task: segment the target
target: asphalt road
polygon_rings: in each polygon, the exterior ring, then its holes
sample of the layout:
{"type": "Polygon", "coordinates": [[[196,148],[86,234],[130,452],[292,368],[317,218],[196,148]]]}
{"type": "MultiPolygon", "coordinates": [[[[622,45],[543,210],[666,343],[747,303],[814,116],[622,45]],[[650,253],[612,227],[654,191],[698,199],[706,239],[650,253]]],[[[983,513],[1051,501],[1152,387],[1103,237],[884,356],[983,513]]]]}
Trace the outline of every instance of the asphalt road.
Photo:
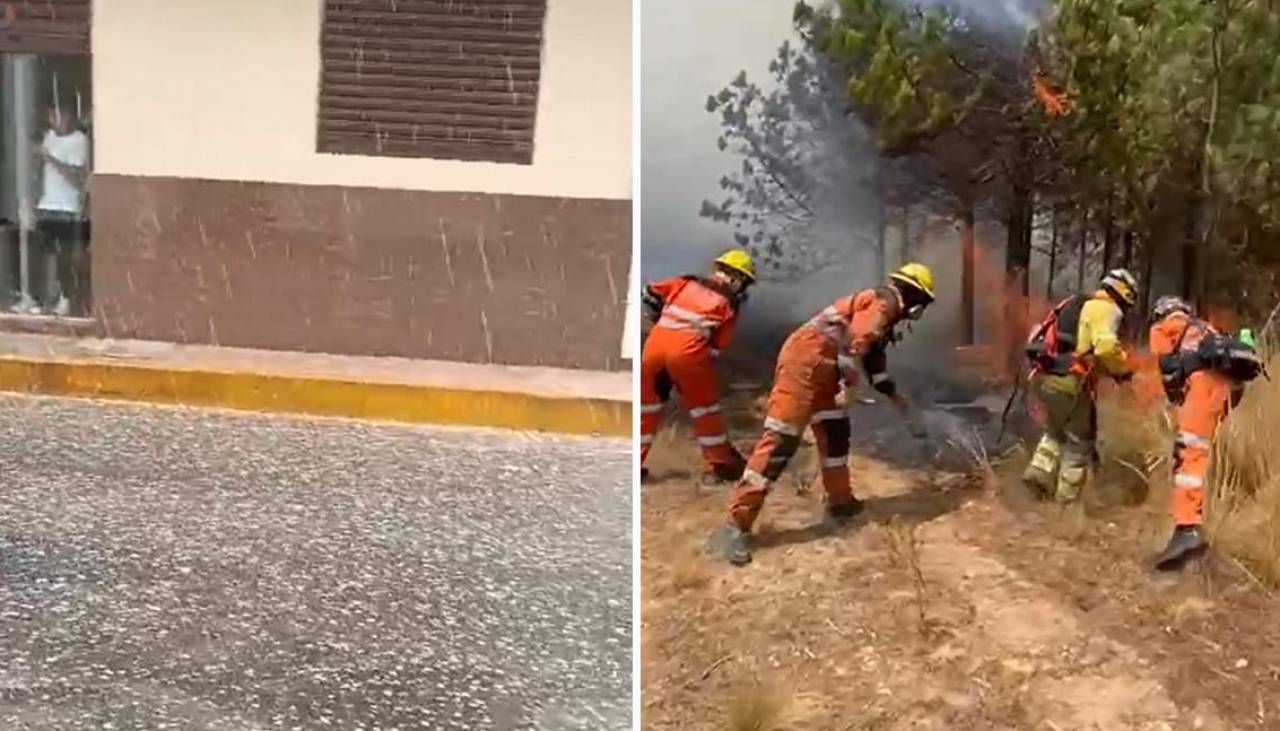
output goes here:
{"type": "Polygon", "coordinates": [[[393,426],[8,396],[0,398],[0,729],[79,729],[244,729],[630,729],[631,644],[630,449],[626,442],[393,426]]]}

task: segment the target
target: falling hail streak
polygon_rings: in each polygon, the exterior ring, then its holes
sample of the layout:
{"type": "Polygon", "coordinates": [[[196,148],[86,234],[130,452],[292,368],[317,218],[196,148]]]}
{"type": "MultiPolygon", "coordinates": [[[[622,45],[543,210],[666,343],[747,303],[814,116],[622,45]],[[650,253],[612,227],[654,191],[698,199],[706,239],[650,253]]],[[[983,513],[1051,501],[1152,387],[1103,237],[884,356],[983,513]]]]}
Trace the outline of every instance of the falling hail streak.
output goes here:
{"type": "Polygon", "coordinates": [[[246,238],[251,254],[251,258],[256,260],[257,256],[256,247],[254,243],[253,237],[252,230],[245,230],[246,238]]]}
{"type": "Polygon", "coordinates": [[[504,64],[508,80],[509,91],[513,105],[518,104],[518,97],[515,85],[513,71],[510,62],[505,62],[504,64]]]}
{"type": "Polygon", "coordinates": [[[493,344],[492,337],[487,318],[486,312],[481,309],[480,316],[481,314],[482,325],[485,337],[488,361],[489,363],[493,363],[493,344]]]}
{"type": "Polygon", "coordinates": [[[456,286],[455,276],[451,261],[451,257],[448,244],[443,218],[438,219],[438,227],[440,235],[440,240],[443,253],[445,266],[451,286],[456,286]]]}
{"type": "Polygon", "coordinates": [[[477,225],[477,236],[476,243],[480,256],[487,286],[490,292],[494,291],[495,287],[489,264],[488,258],[485,249],[485,239],[483,227],[477,225]]]}
{"type": "Polygon", "coordinates": [[[612,271],[611,262],[611,258],[607,256],[604,257],[605,271],[611,294],[611,301],[616,303],[620,301],[619,293],[616,284],[612,271]]]}
{"type": "Polygon", "coordinates": [[[229,301],[233,299],[233,295],[231,287],[229,272],[225,263],[221,264],[221,269],[224,281],[224,286],[227,298],[229,301]]]}

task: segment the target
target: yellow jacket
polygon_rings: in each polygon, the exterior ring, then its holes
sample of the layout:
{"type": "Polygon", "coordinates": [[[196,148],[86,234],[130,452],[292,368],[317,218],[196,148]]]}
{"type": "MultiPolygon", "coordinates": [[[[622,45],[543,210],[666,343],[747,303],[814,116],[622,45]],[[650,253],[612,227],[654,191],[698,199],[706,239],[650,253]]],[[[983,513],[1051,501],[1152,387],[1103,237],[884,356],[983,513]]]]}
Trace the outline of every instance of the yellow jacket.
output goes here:
{"type": "Polygon", "coordinates": [[[1119,332],[1124,313],[1105,291],[1099,290],[1082,306],[1077,335],[1076,354],[1088,364],[1098,364],[1110,375],[1120,375],[1129,371],[1128,355],[1120,341],[1119,332]]]}

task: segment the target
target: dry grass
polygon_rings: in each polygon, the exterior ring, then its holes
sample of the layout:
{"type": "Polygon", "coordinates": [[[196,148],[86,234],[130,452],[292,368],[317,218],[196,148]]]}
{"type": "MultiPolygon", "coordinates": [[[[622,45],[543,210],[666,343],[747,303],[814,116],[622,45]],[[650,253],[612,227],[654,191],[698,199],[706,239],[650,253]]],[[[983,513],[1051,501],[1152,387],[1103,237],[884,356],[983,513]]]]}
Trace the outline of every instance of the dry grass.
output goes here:
{"type": "MultiPolygon", "coordinates": [[[[1277,436],[1280,432],[1280,381],[1261,378],[1250,384],[1240,405],[1231,415],[1220,431],[1215,446],[1207,499],[1207,528],[1215,544],[1234,558],[1270,590],[1280,587],[1280,452],[1277,448],[1277,436]]],[[[1273,340],[1263,345],[1274,371],[1280,371],[1280,344],[1273,340]]]]}
{"type": "Polygon", "coordinates": [[[1103,503],[1133,505],[1152,499],[1166,500],[1170,483],[1168,476],[1174,431],[1172,416],[1154,375],[1144,375],[1144,379],[1131,388],[1108,388],[1099,399],[1099,422],[1101,426],[1098,446],[1100,474],[1094,486],[1101,493],[1097,496],[1103,503]]]}
{"type": "Polygon", "coordinates": [[[726,731],[779,731],[782,727],[782,717],[786,704],[781,695],[775,689],[753,685],[743,689],[733,697],[727,710],[726,731]]]}
{"type": "MultiPolygon", "coordinates": [[[[1280,450],[1276,449],[1276,435],[1280,433],[1280,382],[1260,378],[1250,385],[1239,407],[1234,410],[1217,435],[1206,497],[1206,529],[1219,552],[1236,562],[1269,589],[1280,588],[1280,450]]],[[[1101,432],[1099,451],[1104,476],[1097,489],[1120,492],[1110,502],[1140,502],[1139,496],[1160,507],[1163,516],[1170,486],[1172,441],[1176,432],[1172,412],[1161,399],[1151,398],[1150,384],[1141,384],[1134,389],[1115,389],[1106,391],[1099,401],[1101,432]],[[1146,495],[1127,494],[1140,487],[1146,495]]],[[[1274,371],[1280,372],[1280,342],[1263,344],[1274,371]]]]}
{"type": "Polygon", "coordinates": [[[916,532],[916,524],[902,521],[895,518],[888,523],[885,529],[886,540],[894,564],[906,572],[910,579],[914,596],[913,601],[917,614],[918,630],[922,636],[928,637],[929,629],[927,617],[927,588],[921,565],[916,532]]]}

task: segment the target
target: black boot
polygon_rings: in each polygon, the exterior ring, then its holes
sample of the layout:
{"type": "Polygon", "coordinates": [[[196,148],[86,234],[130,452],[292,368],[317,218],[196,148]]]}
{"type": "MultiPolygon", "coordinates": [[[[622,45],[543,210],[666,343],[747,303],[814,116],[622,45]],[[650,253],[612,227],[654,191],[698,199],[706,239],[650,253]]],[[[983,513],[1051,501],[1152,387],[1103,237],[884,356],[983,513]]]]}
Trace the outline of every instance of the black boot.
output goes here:
{"type": "Polygon", "coordinates": [[[854,496],[847,502],[834,505],[829,504],[825,506],[824,513],[824,518],[830,523],[837,525],[842,525],[847,523],[862,513],[864,508],[864,503],[854,496]]]}
{"type": "Polygon", "coordinates": [[[730,485],[734,484],[741,479],[746,467],[745,462],[741,457],[735,454],[735,459],[728,463],[716,464],[702,474],[701,485],[710,487],[730,485]]]}
{"type": "Polygon", "coordinates": [[[740,454],[735,451],[731,460],[726,463],[717,464],[712,467],[712,472],[718,480],[725,482],[735,482],[740,480],[746,468],[746,461],[740,454]]]}
{"type": "Polygon", "coordinates": [[[1155,565],[1158,570],[1167,571],[1180,569],[1189,560],[1203,553],[1208,546],[1198,525],[1182,525],[1176,527],[1166,547],[1156,559],[1155,565]]]}
{"type": "Polygon", "coordinates": [[[734,524],[727,523],[720,526],[709,539],[705,547],[705,552],[710,555],[720,556],[732,564],[741,566],[750,563],[752,559],[749,543],[749,534],[734,524]]]}

